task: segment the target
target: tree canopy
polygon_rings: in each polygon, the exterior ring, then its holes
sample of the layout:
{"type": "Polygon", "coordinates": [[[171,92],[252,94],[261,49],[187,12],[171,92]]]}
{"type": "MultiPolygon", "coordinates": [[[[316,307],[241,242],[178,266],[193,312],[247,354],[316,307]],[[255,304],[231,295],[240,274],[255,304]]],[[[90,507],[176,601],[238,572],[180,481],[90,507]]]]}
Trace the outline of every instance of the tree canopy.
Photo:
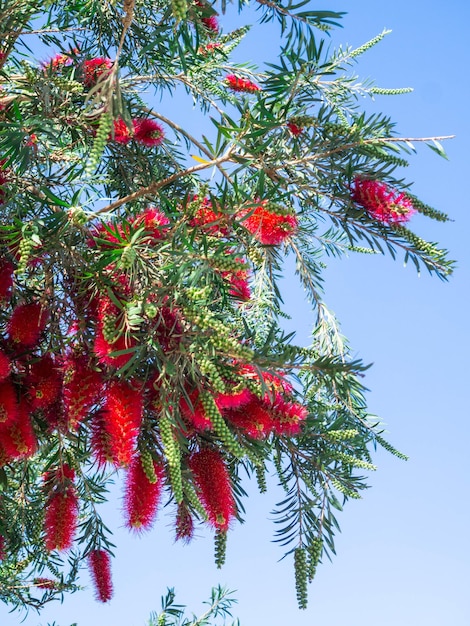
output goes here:
{"type": "Polygon", "coordinates": [[[223,565],[229,528],[243,517],[244,479],[251,476],[265,492],[267,473],[274,472],[283,491],[277,510],[275,538],[293,560],[299,607],[307,606],[307,586],[323,556],[333,553],[338,511],[348,498],[359,498],[373,465],[371,449],[378,444],[401,458],[368,411],[361,379],[365,366],[353,358],[321,291],[326,256],[390,254],[445,279],[453,269],[446,252],[410,228],[415,212],[442,222],[448,216],[418,199],[401,175],[417,140],[443,155],[439,137],[413,139],[400,137],[388,116],[364,111],[363,97],[406,93],[407,89],[385,89],[359,79],[353,71],[356,60],[386,36],[386,31],[357,49],[328,47],[328,31],[340,22],[340,12],[312,10],[307,2],[248,2],[238,4],[240,14],[256,9],[260,24],[278,22],[279,56],[261,68],[231,59],[237,46],[249,32],[248,25],[222,33],[216,16],[234,8],[204,0],[160,2],[85,0],[48,0],[42,10],[31,0],[0,0],[0,589],[0,598],[14,607],[37,607],[76,588],[83,561],[93,573],[97,598],[106,603],[112,596],[111,563],[114,543],[99,508],[116,471],[125,474],[125,525],[137,533],[152,528],[159,505],[173,510],[176,539],[189,542],[199,522],[214,529],[216,562],[223,565]],[[312,340],[309,346],[296,345],[294,336],[284,330],[283,278],[292,266],[312,305],[312,340]],[[160,111],[167,102],[174,102],[174,116],[160,111]],[[46,59],[38,62],[36,50],[47,50],[46,59]]]}

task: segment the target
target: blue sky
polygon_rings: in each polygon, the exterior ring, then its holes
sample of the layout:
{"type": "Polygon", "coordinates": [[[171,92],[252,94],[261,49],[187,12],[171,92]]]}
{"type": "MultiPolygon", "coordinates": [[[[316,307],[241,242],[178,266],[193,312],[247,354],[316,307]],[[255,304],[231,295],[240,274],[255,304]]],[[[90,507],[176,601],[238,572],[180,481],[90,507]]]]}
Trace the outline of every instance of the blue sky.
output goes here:
{"type": "MultiPolygon", "coordinates": [[[[385,420],[389,441],[411,457],[406,464],[383,452],[376,453],[377,472],[370,478],[371,487],[360,501],[349,503],[339,518],[343,532],[337,539],[337,556],[320,567],[309,594],[309,609],[297,610],[291,561],[277,562],[283,552],[272,542],[273,524],[268,518],[279,493],[258,496],[255,487],[247,503],[246,524],[236,527],[229,538],[227,563],[221,571],[213,565],[212,539],[203,537],[186,547],[174,545],[170,519],[162,512],[152,532],[137,538],[121,528],[120,498],[108,505],[107,517],[115,521],[118,548],[113,566],[115,597],[108,606],[96,604],[91,588],[45,610],[41,617],[30,613],[24,625],[91,626],[143,626],[168,586],[175,586],[179,600],[198,612],[212,585],[220,583],[236,590],[239,605],[235,612],[243,626],[312,626],[323,623],[332,626],[469,626],[470,612],[467,597],[470,578],[468,437],[470,433],[467,397],[469,340],[468,291],[470,286],[468,167],[465,152],[469,138],[467,60],[469,6],[464,0],[389,2],[339,0],[314,7],[348,11],[341,28],[332,33],[332,44],[360,45],[388,27],[394,31],[380,44],[360,59],[357,71],[363,77],[373,77],[384,87],[413,86],[413,94],[378,99],[373,105],[392,116],[402,136],[457,135],[445,145],[450,161],[443,160],[422,145],[405,174],[414,184],[413,191],[427,203],[450,213],[455,222],[440,224],[418,217],[412,225],[422,237],[441,243],[459,263],[448,284],[432,278],[387,257],[359,257],[327,262],[325,300],[337,315],[356,355],[373,364],[365,379],[371,411],[385,420]]],[[[311,325],[300,290],[292,289],[285,298],[301,340],[306,342],[311,325]]],[[[19,624],[20,616],[0,607],[0,626],[19,624]]],[[[247,60],[259,54],[259,39],[243,44],[247,60]]],[[[221,20],[226,32],[232,26],[221,20]]],[[[265,41],[268,51],[275,41],[265,41]]]]}

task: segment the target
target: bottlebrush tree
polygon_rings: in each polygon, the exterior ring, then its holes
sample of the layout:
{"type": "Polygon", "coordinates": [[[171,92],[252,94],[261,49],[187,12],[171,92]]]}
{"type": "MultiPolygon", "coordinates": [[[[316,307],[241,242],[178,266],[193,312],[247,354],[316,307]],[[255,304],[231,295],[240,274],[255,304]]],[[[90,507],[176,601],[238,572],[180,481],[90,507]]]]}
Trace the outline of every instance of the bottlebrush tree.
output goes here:
{"type": "MultiPolygon", "coordinates": [[[[265,492],[267,472],[275,474],[284,493],[278,508],[276,537],[293,560],[299,606],[306,607],[306,587],[323,555],[334,550],[335,512],[347,498],[358,498],[373,465],[370,450],[377,443],[400,457],[368,414],[360,375],[365,366],[349,356],[348,347],[321,296],[325,255],[391,252],[444,279],[453,268],[445,253],[409,229],[414,212],[445,222],[446,215],[417,199],[400,176],[411,142],[396,135],[392,121],[382,114],[366,114],[359,108],[359,97],[404,93],[360,82],[350,69],[358,57],[383,38],[384,33],[358,49],[325,50],[324,39],[342,15],[289,2],[240,2],[239,11],[275,30],[280,42],[279,60],[259,69],[231,61],[231,53],[250,29],[222,30],[216,17],[230,24],[225,2],[135,0],[46,0],[44,10],[31,0],[2,0],[0,12],[0,597],[14,607],[35,607],[76,588],[80,566],[90,567],[99,601],[112,598],[112,542],[99,510],[115,472],[124,474],[124,522],[131,531],[150,530],[160,505],[173,512],[175,538],[189,542],[198,523],[214,529],[217,564],[222,565],[227,533],[242,515],[243,479],[253,476],[265,492]],[[283,329],[282,278],[291,260],[312,304],[312,344],[299,347],[283,329]]],[[[426,142],[440,153],[439,137],[426,142]]]]}

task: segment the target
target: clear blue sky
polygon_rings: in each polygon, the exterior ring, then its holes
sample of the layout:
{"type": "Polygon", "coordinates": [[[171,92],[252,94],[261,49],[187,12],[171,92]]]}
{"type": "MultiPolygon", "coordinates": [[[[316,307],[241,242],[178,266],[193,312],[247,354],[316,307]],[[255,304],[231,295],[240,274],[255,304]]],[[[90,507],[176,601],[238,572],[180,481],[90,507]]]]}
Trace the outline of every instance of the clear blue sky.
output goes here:
{"type": "MultiPolygon", "coordinates": [[[[378,2],[374,0],[336,1],[311,6],[347,11],[342,28],[333,32],[332,43],[360,45],[387,27],[394,32],[360,60],[357,73],[387,87],[414,86],[414,94],[377,99],[376,106],[393,117],[402,136],[457,135],[445,146],[451,161],[446,162],[422,146],[405,174],[415,184],[412,190],[426,202],[451,214],[455,221],[445,225],[419,218],[412,224],[424,238],[440,241],[458,261],[458,268],[448,284],[424,274],[418,279],[415,270],[387,257],[358,257],[328,263],[325,299],[337,315],[356,355],[375,365],[367,373],[370,409],[386,421],[389,440],[411,458],[406,464],[381,451],[375,456],[379,469],[370,479],[372,487],[360,501],[349,503],[339,518],[343,532],[337,539],[337,557],[319,567],[315,582],[310,587],[309,609],[297,610],[291,561],[276,562],[283,552],[272,542],[273,526],[268,518],[278,494],[257,495],[255,487],[246,503],[246,524],[236,527],[229,538],[227,563],[221,571],[213,565],[212,538],[196,540],[187,548],[174,544],[170,518],[162,511],[152,533],[135,538],[122,529],[119,498],[108,506],[108,519],[114,519],[118,548],[113,566],[115,597],[108,606],[95,603],[91,588],[45,610],[39,617],[31,613],[23,624],[33,626],[56,622],[57,626],[144,626],[151,611],[159,608],[161,595],[169,585],[176,587],[179,601],[198,612],[212,585],[220,583],[237,590],[239,605],[235,612],[243,626],[317,626],[469,626],[468,586],[470,581],[468,440],[470,433],[467,395],[469,339],[468,311],[470,282],[468,168],[465,150],[469,138],[468,35],[470,8],[465,0],[378,2]]],[[[293,289],[286,299],[301,341],[306,341],[311,325],[302,309],[303,294],[293,289]]],[[[10,614],[0,607],[0,626],[20,624],[20,614],[10,614]]],[[[247,59],[259,54],[259,38],[243,44],[247,59]]],[[[226,32],[232,27],[227,20],[221,20],[226,32]]],[[[267,51],[276,42],[266,40],[267,51]]],[[[89,584],[85,571],[82,583],[89,584]]]]}

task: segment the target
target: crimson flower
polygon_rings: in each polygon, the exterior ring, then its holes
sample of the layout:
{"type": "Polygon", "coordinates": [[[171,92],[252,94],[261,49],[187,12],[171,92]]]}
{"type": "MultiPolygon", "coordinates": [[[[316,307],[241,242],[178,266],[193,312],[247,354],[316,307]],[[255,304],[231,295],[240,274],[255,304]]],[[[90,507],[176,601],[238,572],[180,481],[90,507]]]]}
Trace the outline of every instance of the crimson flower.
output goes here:
{"type": "Polygon", "coordinates": [[[163,141],[164,137],[164,131],[161,125],[155,121],[148,118],[133,120],[134,132],[134,140],[148,147],[152,147],[160,145],[163,141]]]}
{"type": "Polygon", "coordinates": [[[113,121],[114,132],[110,137],[110,139],[113,139],[116,143],[125,144],[129,143],[132,139],[132,135],[130,130],[126,123],[123,119],[119,117],[113,121]]]}
{"type": "Polygon", "coordinates": [[[298,223],[297,216],[291,211],[277,207],[264,200],[259,205],[240,210],[238,215],[243,226],[263,245],[279,245],[289,237],[295,233],[298,227],[298,223]]]}
{"type": "Polygon", "coordinates": [[[96,84],[102,76],[108,74],[113,65],[112,61],[108,58],[100,57],[90,59],[84,62],[82,71],[83,75],[83,82],[86,87],[90,87],[96,84]]]}
{"type": "Polygon", "coordinates": [[[234,91],[238,92],[253,93],[262,90],[259,86],[250,80],[238,77],[232,74],[225,77],[225,82],[228,87],[234,91]]]}
{"type": "Polygon", "coordinates": [[[97,549],[89,553],[88,561],[90,572],[94,585],[97,599],[104,603],[109,601],[113,594],[113,590],[110,565],[110,555],[107,551],[97,549]]]}
{"type": "Polygon", "coordinates": [[[162,464],[152,460],[156,480],[152,483],[144,469],[142,459],[140,455],[136,455],[133,460],[127,472],[125,488],[125,494],[124,501],[127,527],[131,529],[137,530],[149,529],[152,525],[155,519],[162,492],[164,475],[164,468],[162,464]]]}
{"type": "Polygon", "coordinates": [[[412,215],[416,212],[410,199],[403,193],[401,193],[380,181],[362,178],[358,176],[355,179],[351,195],[352,200],[365,209],[370,216],[380,222],[386,224],[398,224],[408,222],[412,215]]]}
{"type": "Polygon", "coordinates": [[[286,125],[290,132],[295,136],[299,135],[303,132],[304,128],[295,123],[291,121],[288,121],[286,125]]]}

